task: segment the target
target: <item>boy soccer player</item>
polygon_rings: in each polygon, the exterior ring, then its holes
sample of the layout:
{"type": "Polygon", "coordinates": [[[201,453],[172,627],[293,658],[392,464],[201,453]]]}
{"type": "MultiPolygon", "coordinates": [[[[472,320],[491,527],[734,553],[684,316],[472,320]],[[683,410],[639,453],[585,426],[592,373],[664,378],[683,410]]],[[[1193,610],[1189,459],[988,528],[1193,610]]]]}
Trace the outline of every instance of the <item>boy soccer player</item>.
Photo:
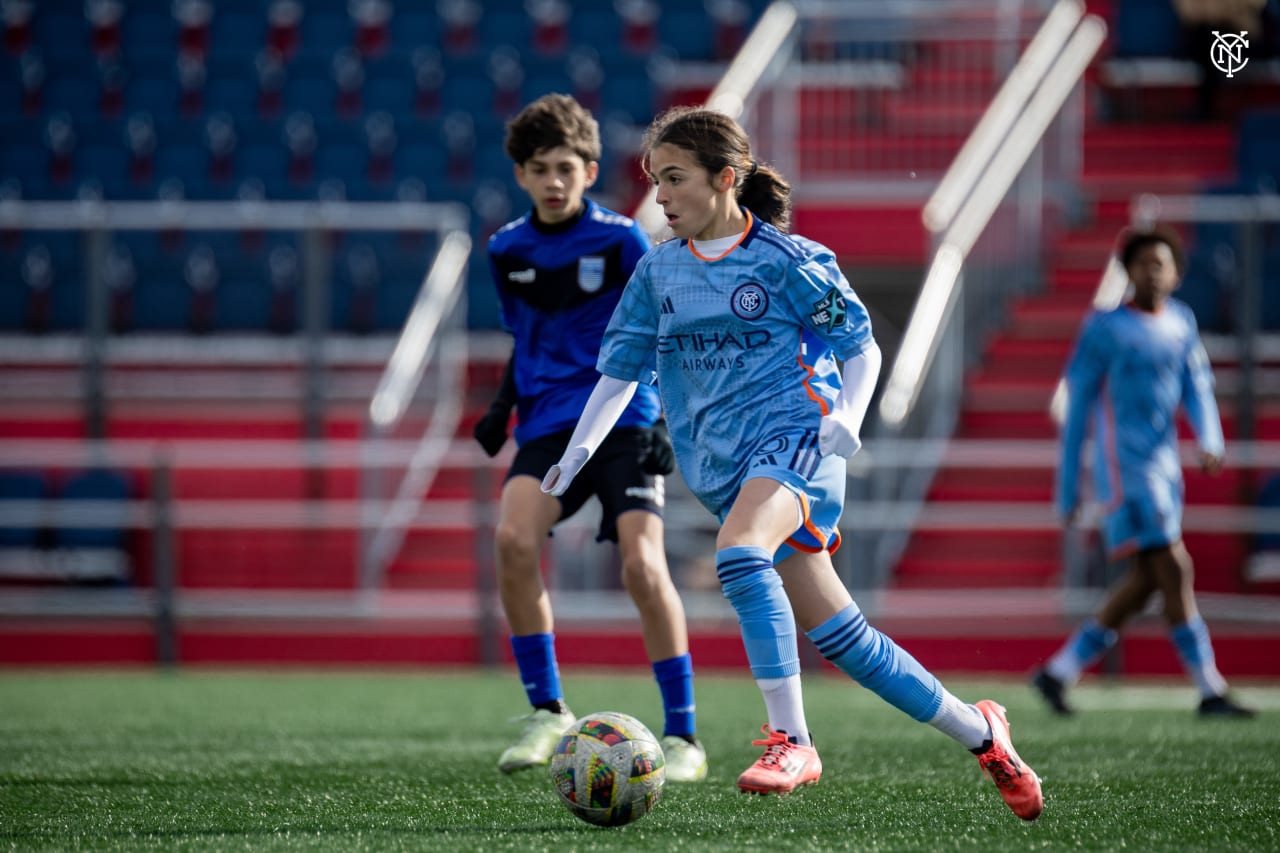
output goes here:
{"type": "Polygon", "coordinates": [[[1090,315],[1084,322],[1066,370],[1067,408],[1063,425],[1056,488],[1057,509],[1067,524],[1076,522],[1080,509],[1079,476],[1081,450],[1092,413],[1096,451],[1094,478],[1097,499],[1105,505],[1104,539],[1111,558],[1128,558],[1128,570],[1111,591],[1095,617],[1082,624],[1045,666],[1034,673],[1032,683],[1055,713],[1070,714],[1065,691],[1118,640],[1118,632],[1159,590],[1172,642],[1183,665],[1200,690],[1200,715],[1245,717],[1254,714],[1227,696],[1227,684],[1217,667],[1207,627],[1196,608],[1192,561],[1181,540],[1183,485],[1177,445],[1176,414],[1183,407],[1201,448],[1201,469],[1216,474],[1223,462],[1224,441],[1213,389],[1213,379],[1192,310],[1170,295],[1179,284],[1183,261],[1180,241],[1174,232],[1160,229],[1128,233],[1119,254],[1134,289],[1131,301],[1115,309],[1090,315]]]}
{"type": "MultiPolygon", "coordinates": [[[[642,460],[661,456],[665,431],[654,430],[661,409],[652,389],[633,399],[603,443],[601,452],[574,489],[554,498],[540,491],[540,480],[565,450],[572,428],[598,377],[595,366],[603,333],[634,266],[650,245],[635,221],[603,208],[583,196],[596,179],[601,148],[597,121],[571,97],[553,93],[531,103],[508,123],[505,146],[520,186],[530,195],[534,209],[495,232],[489,243],[490,268],[499,296],[503,323],[515,339],[506,382],[513,390],[520,421],[514,433],[519,446],[502,491],[496,535],[499,592],[511,634],[511,646],[531,710],[520,738],[500,755],[499,767],[504,773],[546,763],[561,734],[575,719],[563,697],[555,653],[552,610],[539,568],[540,552],[553,527],[597,495],[604,510],[598,539],[618,542],[623,583],[639,610],[645,645],[662,697],[666,719],[662,742],[669,781],[698,781],[707,775],[706,755],[695,734],[693,674],[683,607],[669,573],[663,546],[663,476],[646,471],[642,460]]],[[[477,438],[492,456],[505,440],[507,412],[500,404],[477,428],[477,438]]]]}

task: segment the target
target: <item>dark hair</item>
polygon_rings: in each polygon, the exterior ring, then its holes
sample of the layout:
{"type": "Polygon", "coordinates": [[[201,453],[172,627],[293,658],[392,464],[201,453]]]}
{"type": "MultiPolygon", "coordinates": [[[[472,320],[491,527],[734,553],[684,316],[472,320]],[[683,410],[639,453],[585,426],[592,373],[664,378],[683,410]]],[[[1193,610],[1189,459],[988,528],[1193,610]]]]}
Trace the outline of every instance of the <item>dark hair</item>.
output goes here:
{"type": "Polygon", "coordinates": [[[555,93],[542,96],[525,106],[520,113],[506,123],[505,151],[515,164],[524,164],[540,151],[565,145],[587,163],[600,161],[602,150],[598,123],[590,112],[569,95],[555,93]]]}
{"type": "Polygon", "coordinates": [[[791,215],[791,187],[784,177],[769,165],[756,162],[752,155],[749,138],[741,126],[731,117],[721,112],[699,107],[674,107],[659,115],[646,131],[643,144],[645,172],[648,172],[649,155],[657,145],[669,144],[690,152],[701,167],[711,175],[716,175],[727,166],[733,167],[736,174],[735,194],[740,204],[751,211],[753,215],[783,231],[789,230],[791,215]]]}
{"type": "Polygon", "coordinates": [[[1127,270],[1139,251],[1148,246],[1163,244],[1169,247],[1179,274],[1183,274],[1185,257],[1181,239],[1176,231],[1164,224],[1143,229],[1126,229],[1121,232],[1119,257],[1123,267],[1127,270]]]}

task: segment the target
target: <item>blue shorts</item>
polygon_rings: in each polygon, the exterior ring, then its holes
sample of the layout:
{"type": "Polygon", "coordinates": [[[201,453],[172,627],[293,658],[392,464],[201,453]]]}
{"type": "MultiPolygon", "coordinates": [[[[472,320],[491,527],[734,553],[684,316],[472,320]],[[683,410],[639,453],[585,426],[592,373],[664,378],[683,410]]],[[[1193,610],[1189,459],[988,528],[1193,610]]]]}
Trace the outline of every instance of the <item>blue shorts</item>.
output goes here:
{"type": "Polygon", "coordinates": [[[1109,557],[1120,558],[1145,549],[1169,546],[1181,539],[1181,521],[1183,509],[1182,490],[1180,486],[1127,494],[1122,503],[1107,513],[1103,521],[1103,533],[1109,557]]]}
{"type": "MultiPolygon", "coordinates": [[[[775,565],[797,552],[817,553],[823,551],[834,553],[840,545],[838,523],[843,510],[847,476],[847,460],[838,456],[820,456],[816,448],[816,436],[812,436],[812,455],[808,458],[779,453],[757,455],[752,461],[742,482],[754,478],[766,478],[780,483],[798,497],[804,519],[802,525],[779,547],[774,556],[775,565]]],[[[722,523],[732,506],[730,501],[718,515],[722,523]]]]}

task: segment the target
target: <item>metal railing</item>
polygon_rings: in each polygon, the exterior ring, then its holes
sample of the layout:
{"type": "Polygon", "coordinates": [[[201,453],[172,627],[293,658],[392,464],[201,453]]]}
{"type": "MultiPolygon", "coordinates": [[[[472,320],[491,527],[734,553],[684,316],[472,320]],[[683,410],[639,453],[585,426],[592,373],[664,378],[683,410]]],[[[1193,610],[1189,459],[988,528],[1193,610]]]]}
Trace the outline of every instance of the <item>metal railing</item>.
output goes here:
{"type": "MultiPolygon", "coordinates": [[[[1072,98],[1087,67],[1105,38],[1106,26],[1097,16],[1084,16],[1078,0],[1062,0],[1049,15],[925,208],[924,219],[936,244],[922,286],[868,432],[883,438],[937,439],[951,434],[959,412],[964,372],[979,356],[984,336],[1001,321],[1010,297],[1039,287],[1045,239],[1053,217],[1067,217],[1079,165],[1080,103],[1072,98]]],[[[928,465],[900,475],[888,472],[857,481],[857,493],[873,500],[903,501],[920,507],[934,469],[928,465]]],[[[907,543],[905,532],[888,532],[863,540],[857,556],[872,567],[871,586],[879,586],[907,543]]]]}

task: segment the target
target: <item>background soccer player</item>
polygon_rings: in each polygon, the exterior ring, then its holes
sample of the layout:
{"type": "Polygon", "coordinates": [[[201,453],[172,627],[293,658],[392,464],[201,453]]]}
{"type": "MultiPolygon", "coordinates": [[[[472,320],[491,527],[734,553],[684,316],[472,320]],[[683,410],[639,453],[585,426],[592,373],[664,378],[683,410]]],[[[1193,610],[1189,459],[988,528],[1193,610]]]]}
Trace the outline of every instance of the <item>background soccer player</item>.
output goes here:
{"type": "MultiPolygon", "coordinates": [[[[638,224],[583,197],[596,178],[601,150],[597,121],[568,95],[548,95],[531,103],[508,123],[505,145],[519,184],[532,198],[533,210],[499,230],[489,241],[489,256],[504,325],[515,337],[508,382],[512,383],[519,419],[515,434],[519,447],[501,494],[495,541],[500,595],[511,634],[511,646],[532,711],[518,740],[501,755],[498,766],[505,772],[546,763],[562,732],[575,720],[563,697],[555,653],[552,606],[540,572],[539,555],[553,526],[576,512],[595,494],[604,508],[598,539],[616,540],[620,548],[622,581],[639,610],[645,644],[663,700],[666,779],[693,782],[707,775],[706,753],[696,739],[693,676],[683,606],[670,576],[663,547],[663,476],[644,471],[641,459],[655,456],[654,425],[660,414],[657,395],[651,388],[631,400],[576,487],[555,498],[541,492],[539,482],[567,446],[570,433],[596,381],[595,364],[603,332],[635,264],[650,244],[638,224]]],[[[477,438],[494,454],[505,438],[508,411],[501,407],[477,429],[477,438]]]]}
{"type": "Polygon", "coordinates": [[[1064,694],[1086,669],[1116,643],[1119,630],[1144,607],[1153,594],[1160,591],[1171,640],[1184,667],[1201,692],[1200,714],[1246,716],[1253,714],[1227,696],[1227,683],[1217,668],[1207,626],[1198,613],[1193,585],[1193,564],[1181,540],[1183,485],[1177,442],[1176,415],[1183,408],[1199,443],[1201,469],[1215,474],[1223,465],[1224,441],[1213,391],[1213,379],[1192,310],[1170,295],[1179,283],[1184,256],[1176,233],[1162,229],[1128,233],[1123,239],[1119,255],[1133,288],[1131,301],[1110,311],[1091,314],[1084,323],[1066,369],[1067,407],[1062,431],[1056,489],[1057,509],[1068,524],[1077,522],[1081,506],[1079,475],[1082,447],[1092,414],[1096,454],[1094,466],[1095,497],[1106,507],[1103,535],[1111,559],[1128,558],[1128,570],[1112,589],[1095,617],[1085,622],[1033,678],[1034,685],[1056,713],[1071,713],[1064,694]]]}
{"type": "Polygon", "coordinates": [[[785,232],[790,217],[790,187],[778,172],[753,160],[748,136],[732,118],[712,110],[677,108],[658,117],[645,136],[646,166],[674,238],[653,248],[639,263],[605,335],[598,364],[601,373],[564,456],[542,484],[555,495],[567,490],[629,401],[656,375],[680,469],[695,496],[721,521],[715,562],[724,593],[737,613],[750,669],[765,699],[764,753],[737,778],[743,791],[782,794],[819,780],[823,767],[810,735],[802,702],[796,622],[837,667],[899,709],[949,735],[974,752],[1010,807],[1023,819],[1036,819],[1043,808],[1039,780],[1012,749],[1003,708],[994,702],[963,703],[893,641],[869,625],[841,582],[831,563],[847,478],[845,459],[860,447],[859,432],[882,362],[866,313],[828,248],[785,232]]]}

